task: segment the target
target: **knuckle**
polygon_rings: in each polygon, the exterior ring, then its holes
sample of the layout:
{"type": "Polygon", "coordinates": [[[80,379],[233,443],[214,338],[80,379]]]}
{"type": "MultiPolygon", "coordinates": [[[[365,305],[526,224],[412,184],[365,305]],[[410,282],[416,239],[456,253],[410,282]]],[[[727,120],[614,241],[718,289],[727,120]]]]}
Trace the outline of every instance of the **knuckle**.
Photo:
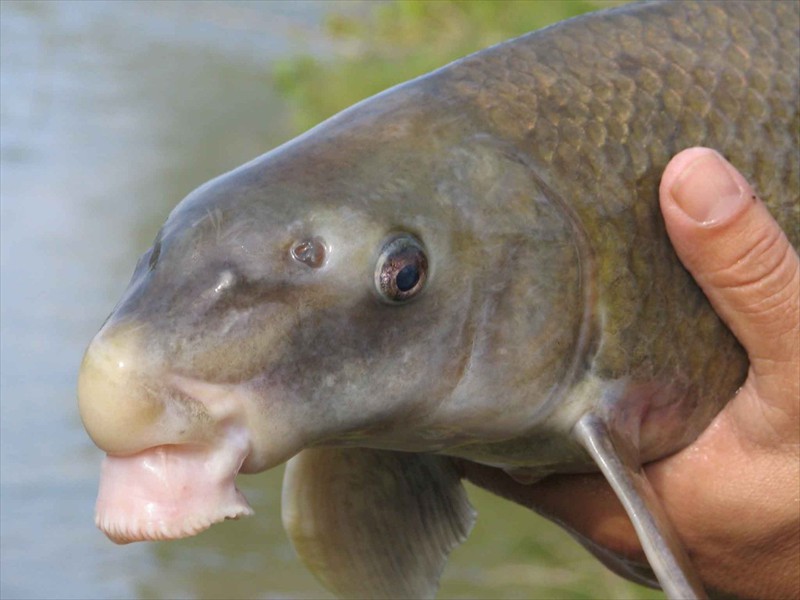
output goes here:
{"type": "Polygon", "coordinates": [[[705,274],[703,283],[715,288],[726,304],[761,327],[770,327],[763,332],[772,336],[796,333],[800,319],[800,264],[797,254],[782,231],[776,227],[765,227],[750,242],[744,252],[736,254],[716,269],[705,274]]]}
{"type": "Polygon", "coordinates": [[[706,273],[707,280],[716,287],[722,289],[732,289],[745,287],[761,281],[775,271],[784,259],[785,252],[783,246],[788,246],[788,242],[780,229],[773,226],[764,226],[752,232],[743,245],[740,235],[734,239],[726,240],[719,252],[718,265],[706,273]],[[735,244],[743,249],[738,252],[732,252],[729,247],[735,244]]]}

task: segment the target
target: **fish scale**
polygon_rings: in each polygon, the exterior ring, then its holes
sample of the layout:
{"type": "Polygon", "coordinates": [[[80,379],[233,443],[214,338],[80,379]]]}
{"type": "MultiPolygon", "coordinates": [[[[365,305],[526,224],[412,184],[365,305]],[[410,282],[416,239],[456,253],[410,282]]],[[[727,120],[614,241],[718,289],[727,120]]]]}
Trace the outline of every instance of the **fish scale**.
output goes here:
{"type": "Polygon", "coordinates": [[[664,369],[696,379],[697,371],[704,373],[705,387],[713,391],[734,372],[742,372],[743,352],[717,318],[708,311],[705,300],[665,243],[645,244],[644,240],[666,239],[656,197],[660,177],[668,161],[680,149],[700,144],[717,148],[748,177],[798,247],[798,78],[800,59],[798,2],[759,3],[746,7],[730,2],[711,7],[689,2],[678,15],[668,6],[644,5],[628,9],[623,17],[612,13],[589,20],[577,18],[488,50],[443,71],[441,86],[469,98],[499,132],[529,158],[538,175],[575,210],[597,257],[628,256],[628,269],[621,269],[619,261],[608,261],[609,269],[598,268],[598,292],[613,329],[606,329],[606,346],[594,366],[604,377],[614,377],[664,369]],[[711,336],[727,338],[726,360],[698,365],[685,357],[702,356],[699,350],[711,336]],[[664,314],[683,313],[685,325],[671,336],[660,326],[664,314]],[[770,126],[772,121],[794,123],[790,128],[770,126]]]}

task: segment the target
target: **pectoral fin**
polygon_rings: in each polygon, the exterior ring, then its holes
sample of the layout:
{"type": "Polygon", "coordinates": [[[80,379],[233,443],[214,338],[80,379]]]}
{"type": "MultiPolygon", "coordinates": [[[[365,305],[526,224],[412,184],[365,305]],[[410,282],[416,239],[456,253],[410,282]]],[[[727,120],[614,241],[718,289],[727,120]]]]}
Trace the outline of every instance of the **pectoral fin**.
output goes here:
{"type": "Polygon", "coordinates": [[[606,423],[597,415],[590,413],[583,416],[572,431],[578,441],[590,454],[608,481],[623,505],[635,528],[649,562],[663,590],[669,599],[690,599],[707,597],[700,581],[683,548],[682,544],[663,509],[641,466],[635,449],[620,436],[615,436],[606,423]]]}
{"type": "Polygon", "coordinates": [[[320,448],[305,450],[289,461],[283,483],[282,512],[284,526],[297,552],[305,564],[326,587],[339,596],[369,598],[429,598],[435,596],[440,576],[450,552],[467,537],[476,517],[450,459],[445,457],[358,448],[320,448]]]}

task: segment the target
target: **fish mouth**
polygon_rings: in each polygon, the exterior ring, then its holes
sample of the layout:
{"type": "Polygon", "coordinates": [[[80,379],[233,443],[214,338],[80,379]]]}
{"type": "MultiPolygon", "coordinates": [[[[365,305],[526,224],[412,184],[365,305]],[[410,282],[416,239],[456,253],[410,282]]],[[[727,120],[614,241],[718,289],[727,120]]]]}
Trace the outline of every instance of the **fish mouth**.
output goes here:
{"type": "Polygon", "coordinates": [[[214,445],[181,444],[156,446],[129,456],[106,455],[101,468],[101,477],[95,513],[95,523],[113,542],[123,544],[138,541],[172,540],[196,535],[217,522],[252,515],[253,511],[243,494],[236,488],[234,480],[248,454],[249,443],[246,430],[241,427],[229,427],[214,445]]]}
{"type": "Polygon", "coordinates": [[[218,522],[254,514],[252,509],[233,481],[239,472],[256,472],[283,462],[300,449],[296,429],[269,417],[264,408],[266,390],[253,381],[227,383],[207,380],[195,374],[179,373],[162,363],[163,357],[149,350],[141,327],[126,323],[102,329],[85,354],[78,383],[78,396],[81,419],[96,445],[108,454],[103,461],[94,522],[112,541],[123,544],[135,541],[177,539],[197,534],[218,522]]]}
{"type": "Polygon", "coordinates": [[[252,452],[252,437],[248,421],[248,399],[241,386],[213,384],[181,376],[166,374],[148,377],[136,371],[130,374],[104,368],[90,368],[81,388],[82,416],[95,440],[107,453],[102,465],[94,522],[112,541],[122,544],[138,541],[169,540],[196,535],[218,522],[253,514],[253,510],[233,482],[252,452]]]}

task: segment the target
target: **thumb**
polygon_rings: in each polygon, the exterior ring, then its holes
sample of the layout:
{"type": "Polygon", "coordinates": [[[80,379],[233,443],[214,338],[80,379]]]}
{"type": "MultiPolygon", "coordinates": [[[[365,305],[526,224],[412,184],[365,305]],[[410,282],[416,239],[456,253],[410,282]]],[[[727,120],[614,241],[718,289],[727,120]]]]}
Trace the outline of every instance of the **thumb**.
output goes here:
{"type": "Polygon", "coordinates": [[[705,148],[691,148],[678,154],[667,167],[661,181],[661,206],[668,232],[678,255],[705,293],[716,311],[727,324],[747,351],[752,366],[748,384],[758,386],[758,396],[767,401],[781,399],[781,412],[791,411],[796,419],[800,396],[800,261],[786,236],[743,176],[716,152],[705,148]]]}

